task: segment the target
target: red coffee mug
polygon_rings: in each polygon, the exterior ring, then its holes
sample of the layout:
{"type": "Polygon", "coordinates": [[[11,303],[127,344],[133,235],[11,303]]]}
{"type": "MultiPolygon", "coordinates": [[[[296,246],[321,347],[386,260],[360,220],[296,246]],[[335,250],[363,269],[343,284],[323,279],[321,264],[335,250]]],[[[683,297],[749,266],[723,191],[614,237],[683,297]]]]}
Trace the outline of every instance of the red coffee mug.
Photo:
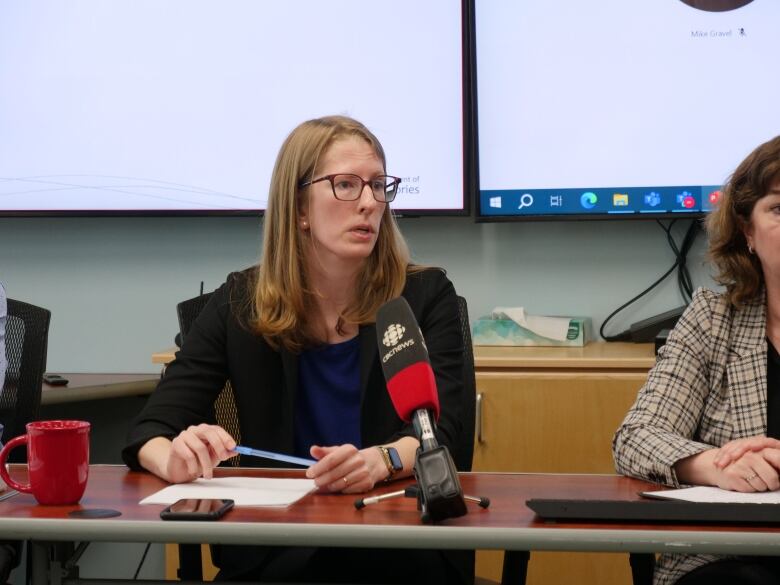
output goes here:
{"type": "Polygon", "coordinates": [[[38,502],[45,505],[62,505],[75,504],[80,500],[86,488],[89,465],[89,437],[90,423],[76,420],[34,421],[26,425],[27,434],[16,437],[8,442],[0,452],[0,476],[11,488],[24,493],[32,493],[38,502]],[[14,447],[27,443],[28,457],[29,484],[20,484],[11,478],[6,467],[7,456],[14,447]]]}

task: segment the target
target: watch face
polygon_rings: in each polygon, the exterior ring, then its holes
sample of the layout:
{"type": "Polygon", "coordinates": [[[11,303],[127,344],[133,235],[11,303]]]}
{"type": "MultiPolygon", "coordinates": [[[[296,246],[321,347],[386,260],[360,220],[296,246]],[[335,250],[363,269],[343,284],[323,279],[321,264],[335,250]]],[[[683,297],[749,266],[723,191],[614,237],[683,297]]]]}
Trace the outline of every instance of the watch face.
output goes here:
{"type": "Polygon", "coordinates": [[[392,447],[388,447],[387,452],[390,458],[391,463],[395,472],[403,470],[403,464],[398,453],[396,449],[392,447]]]}

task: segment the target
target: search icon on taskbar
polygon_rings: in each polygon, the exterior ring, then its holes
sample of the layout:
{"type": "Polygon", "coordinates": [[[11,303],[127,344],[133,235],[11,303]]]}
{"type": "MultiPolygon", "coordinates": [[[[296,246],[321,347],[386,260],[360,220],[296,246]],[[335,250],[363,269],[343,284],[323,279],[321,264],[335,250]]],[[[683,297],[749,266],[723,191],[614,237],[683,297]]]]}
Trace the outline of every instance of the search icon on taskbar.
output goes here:
{"type": "Polygon", "coordinates": [[[523,209],[523,208],[532,206],[534,201],[533,196],[529,193],[524,193],[520,198],[520,203],[517,209],[523,209]]]}

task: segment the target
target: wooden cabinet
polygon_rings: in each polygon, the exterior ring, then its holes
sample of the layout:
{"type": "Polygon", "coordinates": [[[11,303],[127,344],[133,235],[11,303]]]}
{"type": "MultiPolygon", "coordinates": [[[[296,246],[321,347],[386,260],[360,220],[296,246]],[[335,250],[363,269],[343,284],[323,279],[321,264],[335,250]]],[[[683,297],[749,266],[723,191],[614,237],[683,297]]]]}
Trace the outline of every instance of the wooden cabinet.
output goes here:
{"type": "MultiPolygon", "coordinates": [[[[653,347],[649,344],[609,343],[592,343],[582,348],[538,348],[474,347],[478,400],[477,429],[475,443],[474,471],[510,471],[556,473],[614,473],[611,451],[612,435],[630,407],[654,362],[653,347]]],[[[618,585],[632,582],[626,554],[532,553],[528,574],[528,585],[565,583],[618,585]]],[[[502,553],[480,551],[477,556],[477,575],[500,581],[502,553]]]]}

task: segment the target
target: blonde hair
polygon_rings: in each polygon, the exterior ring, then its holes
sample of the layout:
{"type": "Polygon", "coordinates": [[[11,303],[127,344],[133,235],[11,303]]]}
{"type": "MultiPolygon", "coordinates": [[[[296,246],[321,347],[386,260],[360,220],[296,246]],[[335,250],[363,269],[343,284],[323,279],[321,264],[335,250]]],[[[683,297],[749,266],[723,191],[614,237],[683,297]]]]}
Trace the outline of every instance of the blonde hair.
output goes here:
{"type": "MultiPolygon", "coordinates": [[[[385,153],[377,138],[360,122],[345,116],[329,116],[304,122],[293,130],[282,145],[273,170],[265,219],[262,257],[255,279],[253,297],[250,301],[249,327],[275,348],[282,347],[295,353],[322,342],[312,337],[307,321],[316,310],[315,295],[307,280],[304,257],[304,241],[298,223],[302,197],[300,183],[312,178],[317,162],[326,150],[338,139],[356,136],[365,140],[374,150],[386,169],[385,153]]],[[[373,322],[378,308],[385,302],[400,295],[405,285],[410,260],[408,248],[387,205],[382,216],[376,244],[357,277],[353,304],[340,316],[339,323],[362,324],[373,322]]]]}
{"type": "Polygon", "coordinates": [[[709,237],[709,255],[718,270],[715,280],[725,286],[729,301],[736,307],[759,297],[764,288],[764,275],[758,257],[749,250],[744,230],[750,225],[752,212],[758,200],[764,197],[780,178],[780,135],[755,148],[737,168],[727,182],[715,210],[707,217],[706,226],[709,237]]]}

